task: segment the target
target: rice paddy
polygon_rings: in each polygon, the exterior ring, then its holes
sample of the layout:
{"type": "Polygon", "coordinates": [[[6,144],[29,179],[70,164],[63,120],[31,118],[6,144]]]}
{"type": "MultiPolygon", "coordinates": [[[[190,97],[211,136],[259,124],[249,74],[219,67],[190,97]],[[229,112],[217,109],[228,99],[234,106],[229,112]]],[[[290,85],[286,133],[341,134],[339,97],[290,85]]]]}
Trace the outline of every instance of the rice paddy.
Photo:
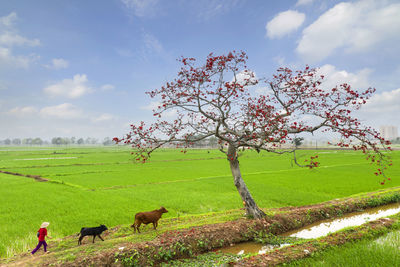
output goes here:
{"type": "MultiPolygon", "coordinates": [[[[36,232],[43,221],[50,221],[49,234],[57,238],[76,233],[84,226],[96,226],[103,224],[113,226],[132,223],[134,214],[139,211],[152,210],[164,205],[169,211],[164,218],[224,211],[241,208],[242,202],[234,185],[227,160],[219,150],[196,149],[190,150],[185,154],[173,149],[166,149],[156,152],[146,164],[134,164],[129,149],[125,147],[76,147],[32,148],[0,148],[0,170],[24,175],[39,176],[49,181],[39,182],[29,177],[0,173],[0,193],[1,197],[0,214],[0,257],[7,257],[19,252],[32,249],[36,242],[36,232]]],[[[244,152],[239,159],[243,177],[258,205],[262,208],[305,205],[400,185],[400,151],[391,152],[394,165],[388,170],[387,175],[393,179],[382,186],[379,178],[373,174],[374,169],[360,152],[348,151],[322,150],[315,151],[303,150],[298,152],[298,157],[305,159],[312,155],[318,154],[322,166],[312,170],[295,166],[289,155],[279,155],[268,153],[244,152]]]]}

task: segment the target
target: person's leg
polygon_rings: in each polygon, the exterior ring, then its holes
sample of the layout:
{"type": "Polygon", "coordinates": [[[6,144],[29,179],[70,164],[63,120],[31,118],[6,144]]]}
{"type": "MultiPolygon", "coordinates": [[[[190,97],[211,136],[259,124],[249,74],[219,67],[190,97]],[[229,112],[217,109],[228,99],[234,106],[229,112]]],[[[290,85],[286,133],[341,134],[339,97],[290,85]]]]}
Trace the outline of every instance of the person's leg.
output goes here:
{"type": "Polygon", "coordinates": [[[42,242],[44,241],[39,241],[38,245],[36,247],[31,253],[32,255],[41,247],[43,243],[42,242]]]}
{"type": "Polygon", "coordinates": [[[47,252],[47,245],[46,241],[43,241],[44,248],[44,252],[47,252]]]}

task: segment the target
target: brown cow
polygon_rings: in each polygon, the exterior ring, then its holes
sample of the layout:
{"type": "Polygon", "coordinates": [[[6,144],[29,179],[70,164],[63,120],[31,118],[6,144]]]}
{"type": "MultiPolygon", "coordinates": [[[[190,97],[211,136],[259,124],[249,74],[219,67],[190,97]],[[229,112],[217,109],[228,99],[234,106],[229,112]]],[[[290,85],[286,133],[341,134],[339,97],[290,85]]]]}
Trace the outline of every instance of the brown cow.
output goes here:
{"type": "Polygon", "coordinates": [[[134,232],[136,233],[136,228],[140,234],[140,232],[139,228],[142,223],[148,225],[146,224],[152,223],[155,230],[158,225],[158,221],[161,217],[163,213],[167,213],[168,211],[163,207],[160,208],[160,209],[147,212],[140,212],[135,214],[135,219],[134,223],[130,226],[134,228],[134,232]]]}

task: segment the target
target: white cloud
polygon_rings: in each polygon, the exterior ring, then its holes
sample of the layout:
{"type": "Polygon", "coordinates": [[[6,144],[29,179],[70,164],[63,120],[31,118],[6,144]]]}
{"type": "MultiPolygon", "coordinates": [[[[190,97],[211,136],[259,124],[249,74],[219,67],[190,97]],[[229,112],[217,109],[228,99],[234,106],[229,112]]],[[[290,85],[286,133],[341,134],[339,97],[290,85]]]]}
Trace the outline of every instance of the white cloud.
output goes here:
{"type": "MultiPolygon", "coordinates": [[[[238,83],[244,85],[245,83],[245,79],[247,79],[252,83],[256,83],[257,81],[258,80],[255,72],[251,71],[245,72],[243,71],[237,74],[236,75],[236,79],[238,83]]],[[[234,78],[232,78],[232,81],[234,81],[234,78]]]]}
{"type": "MultiPolygon", "coordinates": [[[[117,116],[105,113],[101,113],[86,111],[70,103],[65,103],[57,105],[51,105],[42,107],[28,106],[19,106],[12,108],[5,108],[9,105],[2,105],[3,99],[0,98],[0,125],[7,125],[7,127],[2,127],[0,133],[0,139],[11,138],[19,138],[34,137],[38,136],[44,139],[50,140],[54,137],[60,136],[73,137],[94,137],[102,140],[107,136],[112,137],[117,136],[121,136],[126,133],[127,127],[122,127],[122,120],[117,116]]],[[[127,121],[127,118],[123,118],[123,121],[127,121]]]]}
{"type": "MultiPolygon", "coordinates": [[[[370,81],[370,76],[373,71],[371,69],[365,68],[353,73],[345,70],[339,70],[334,65],[326,64],[317,69],[316,76],[324,75],[323,81],[321,85],[321,89],[329,90],[341,84],[346,83],[350,85],[354,90],[365,90],[370,87],[373,87],[370,81]]],[[[264,87],[258,86],[255,91],[256,93],[261,94],[267,94],[272,92],[268,86],[264,87]]],[[[296,69],[294,66],[292,69],[296,69]]]]}
{"type": "Polygon", "coordinates": [[[138,51],[138,55],[141,59],[145,61],[149,61],[150,59],[159,58],[163,59],[164,60],[170,60],[170,54],[166,51],[165,50],[162,44],[157,38],[157,37],[150,33],[143,31],[142,36],[142,45],[138,51]]]}
{"type": "Polygon", "coordinates": [[[141,109],[144,110],[152,110],[150,111],[154,110],[158,109],[158,108],[161,104],[161,102],[157,101],[151,101],[150,104],[149,104],[146,106],[141,106],[141,109]]]}
{"type": "Polygon", "coordinates": [[[158,53],[164,52],[163,51],[163,47],[159,40],[153,35],[148,33],[144,33],[143,38],[145,45],[148,51],[154,51],[158,53]]]}
{"type": "Polygon", "coordinates": [[[121,0],[122,3],[129,9],[133,11],[134,15],[138,17],[153,16],[155,15],[155,6],[157,5],[158,1],[159,0],[121,0]]]}
{"type": "Polygon", "coordinates": [[[279,38],[289,34],[294,31],[298,29],[303,23],[305,19],[305,14],[292,10],[287,10],[289,11],[282,12],[277,15],[270,21],[266,25],[267,35],[270,39],[279,38]]]}
{"type": "Polygon", "coordinates": [[[370,113],[371,112],[375,112],[383,114],[394,114],[397,118],[399,113],[400,115],[400,88],[398,88],[398,89],[390,91],[383,92],[378,94],[374,94],[367,102],[367,104],[363,107],[363,111],[366,112],[370,113]]]}
{"type": "Polygon", "coordinates": [[[11,12],[9,15],[2,17],[0,17],[0,26],[11,27],[17,19],[17,14],[15,12],[11,12]]]}
{"type": "Polygon", "coordinates": [[[272,59],[277,63],[279,67],[283,67],[284,66],[286,61],[285,58],[286,57],[281,56],[277,56],[272,59]]]}
{"type": "Polygon", "coordinates": [[[56,69],[56,70],[64,68],[68,68],[69,64],[70,63],[66,60],[61,58],[54,58],[53,60],[52,58],[51,64],[47,65],[44,66],[47,68],[52,69],[56,69]]]}
{"type": "Polygon", "coordinates": [[[307,5],[311,4],[311,3],[315,1],[313,0],[298,0],[296,4],[296,6],[307,5]]]}
{"type": "Polygon", "coordinates": [[[377,128],[382,125],[394,125],[400,128],[400,117],[397,115],[400,114],[400,88],[393,90],[374,94],[361,109],[358,113],[358,117],[360,117],[362,121],[366,122],[367,124],[377,128]]]}
{"type": "Polygon", "coordinates": [[[41,44],[40,43],[39,39],[35,39],[29,40],[31,39],[26,38],[15,33],[8,31],[4,31],[0,36],[0,45],[9,46],[9,47],[16,46],[25,46],[23,45],[32,46],[38,46],[41,44]]]}
{"type": "Polygon", "coordinates": [[[110,114],[106,113],[105,113],[103,114],[102,114],[99,116],[92,119],[93,122],[102,122],[109,121],[114,119],[114,116],[110,114]]]}
{"type": "Polygon", "coordinates": [[[103,91],[110,91],[116,88],[115,87],[115,86],[111,84],[105,84],[103,85],[99,88],[103,91]]]}
{"type": "Polygon", "coordinates": [[[313,23],[305,29],[296,50],[299,55],[309,62],[317,62],[333,54],[337,49],[342,48],[346,52],[350,53],[359,52],[366,52],[370,51],[378,45],[387,42],[397,45],[397,43],[400,39],[400,4],[387,4],[387,1],[362,0],[354,3],[348,2],[338,4],[324,13],[313,23]]]}
{"type": "Polygon", "coordinates": [[[58,97],[56,96],[71,98],[78,98],[93,91],[87,84],[88,82],[87,76],[84,74],[77,74],[71,79],[65,79],[60,82],[51,85],[43,89],[46,94],[52,97],[58,97]]]}
{"type": "Polygon", "coordinates": [[[200,20],[207,21],[219,15],[225,14],[229,12],[233,9],[240,5],[242,1],[238,0],[230,0],[226,1],[216,0],[209,0],[207,1],[197,1],[196,5],[195,5],[194,9],[198,14],[197,16],[200,20]]]}
{"type": "Polygon", "coordinates": [[[352,88],[360,90],[364,90],[372,86],[369,80],[369,76],[372,72],[372,70],[367,68],[361,70],[356,73],[347,72],[346,70],[338,70],[334,65],[326,64],[318,69],[317,74],[325,76],[322,86],[325,89],[330,89],[334,87],[343,83],[351,84],[352,88]]]}
{"type": "MultiPolygon", "coordinates": [[[[157,110],[160,105],[161,107],[161,102],[157,101],[152,101],[146,106],[141,106],[140,109],[145,110],[149,110],[154,111],[152,110],[157,110]]],[[[167,110],[162,113],[164,118],[175,118],[177,114],[177,110],[175,109],[171,109],[167,110]]]]}
{"type": "Polygon", "coordinates": [[[7,67],[18,67],[27,68],[30,64],[38,59],[38,56],[34,54],[28,55],[14,55],[12,49],[12,48],[16,46],[25,47],[27,46],[32,47],[40,45],[40,39],[30,39],[22,36],[18,34],[16,30],[13,26],[14,22],[17,20],[17,16],[15,12],[13,12],[8,15],[0,18],[0,66],[7,67]]]}
{"type": "Polygon", "coordinates": [[[83,118],[84,116],[82,111],[75,106],[69,103],[65,103],[55,106],[51,106],[45,107],[40,110],[40,114],[44,117],[52,117],[62,119],[70,119],[83,118]]]}
{"type": "Polygon", "coordinates": [[[7,112],[10,116],[11,115],[19,117],[23,117],[35,115],[38,111],[35,107],[31,106],[27,106],[23,107],[16,107],[12,109],[7,112]]]}
{"type": "Polygon", "coordinates": [[[0,67],[2,66],[7,67],[28,68],[30,64],[36,61],[39,57],[38,55],[32,54],[27,56],[19,55],[13,55],[12,50],[8,48],[2,47],[0,45],[0,67]]]}

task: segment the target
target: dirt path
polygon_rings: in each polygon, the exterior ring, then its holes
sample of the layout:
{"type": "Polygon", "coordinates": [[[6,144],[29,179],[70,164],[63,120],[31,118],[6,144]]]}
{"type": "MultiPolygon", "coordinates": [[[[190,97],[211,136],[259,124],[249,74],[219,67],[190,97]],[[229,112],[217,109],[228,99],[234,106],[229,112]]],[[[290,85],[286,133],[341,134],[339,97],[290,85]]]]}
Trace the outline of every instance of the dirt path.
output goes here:
{"type": "Polygon", "coordinates": [[[0,174],[1,173],[17,176],[20,176],[30,178],[32,178],[39,182],[45,182],[49,181],[49,180],[38,175],[33,175],[17,173],[13,172],[5,171],[0,170],[0,174]]]}

